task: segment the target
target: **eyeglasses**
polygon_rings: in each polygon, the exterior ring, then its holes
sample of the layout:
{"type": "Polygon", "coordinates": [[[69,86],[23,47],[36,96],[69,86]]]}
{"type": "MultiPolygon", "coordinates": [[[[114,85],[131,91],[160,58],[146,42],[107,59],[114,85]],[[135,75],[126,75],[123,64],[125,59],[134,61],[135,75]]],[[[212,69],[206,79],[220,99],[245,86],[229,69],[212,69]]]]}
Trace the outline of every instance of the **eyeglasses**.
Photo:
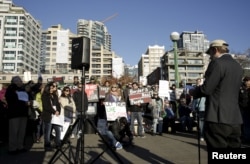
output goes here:
{"type": "Polygon", "coordinates": [[[65,90],[65,92],[69,92],[69,90],[65,90]]]}

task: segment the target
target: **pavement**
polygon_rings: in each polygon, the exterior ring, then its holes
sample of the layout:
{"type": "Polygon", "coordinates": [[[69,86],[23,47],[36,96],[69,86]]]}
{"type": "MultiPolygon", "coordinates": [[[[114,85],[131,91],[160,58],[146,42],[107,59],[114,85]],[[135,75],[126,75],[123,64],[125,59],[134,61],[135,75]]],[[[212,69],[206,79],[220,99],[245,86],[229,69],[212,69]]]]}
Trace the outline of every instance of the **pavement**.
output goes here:
{"type": "Polygon", "coordinates": [[[9,164],[18,164],[22,163],[29,164],[42,164],[53,163],[57,164],[72,163],[89,163],[108,164],[123,163],[130,164],[128,163],[144,164],[148,163],[161,164],[194,164],[199,163],[203,164],[207,163],[207,156],[206,145],[204,141],[201,141],[198,147],[197,132],[191,133],[182,133],[178,132],[175,134],[163,133],[162,137],[159,135],[153,136],[149,134],[145,134],[146,138],[135,137],[133,146],[124,147],[123,149],[115,151],[110,149],[103,141],[102,137],[97,134],[86,134],[83,136],[84,140],[83,144],[77,144],[77,138],[72,139],[68,142],[63,144],[62,149],[54,149],[54,151],[48,152],[44,152],[43,143],[33,143],[27,138],[26,144],[27,152],[22,153],[15,155],[8,154],[7,145],[2,143],[0,147],[0,163],[9,164]],[[74,158],[77,145],[81,147],[77,150],[83,150],[84,153],[80,153],[78,160],[75,162],[74,158]]]}

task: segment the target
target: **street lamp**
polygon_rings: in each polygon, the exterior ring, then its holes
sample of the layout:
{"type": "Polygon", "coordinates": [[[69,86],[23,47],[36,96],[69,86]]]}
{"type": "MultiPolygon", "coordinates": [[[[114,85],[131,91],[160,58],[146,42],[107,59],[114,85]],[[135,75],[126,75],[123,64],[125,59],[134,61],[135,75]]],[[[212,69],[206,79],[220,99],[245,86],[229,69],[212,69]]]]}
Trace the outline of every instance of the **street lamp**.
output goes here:
{"type": "Polygon", "coordinates": [[[178,65],[178,61],[177,46],[177,41],[179,40],[180,36],[178,32],[172,32],[170,36],[171,40],[173,41],[174,57],[175,73],[175,80],[176,88],[179,88],[179,78],[178,65]]]}

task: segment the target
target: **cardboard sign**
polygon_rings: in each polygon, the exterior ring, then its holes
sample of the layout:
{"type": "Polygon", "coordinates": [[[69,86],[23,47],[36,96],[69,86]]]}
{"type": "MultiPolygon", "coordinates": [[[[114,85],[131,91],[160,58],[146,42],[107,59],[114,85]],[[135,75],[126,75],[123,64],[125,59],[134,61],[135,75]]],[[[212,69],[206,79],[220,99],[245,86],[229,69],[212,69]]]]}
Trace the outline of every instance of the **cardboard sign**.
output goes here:
{"type": "Polygon", "coordinates": [[[114,121],[119,117],[126,117],[127,119],[127,115],[126,106],[125,102],[104,102],[105,107],[106,111],[107,121],[114,121]]]}
{"type": "Polygon", "coordinates": [[[85,91],[87,95],[88,101],[89,102],[99,102],[99,101],[98,86],[94,84],[86,84],[85,87],[85,91]]]}
{"type": "Polygon", "coordinates": [[[129,90],[129,100],[131,105],[142,103],[150,103],[151,101],[151,95],[149,91],[144,89],[140,89],[136,90],[129,90]]]}

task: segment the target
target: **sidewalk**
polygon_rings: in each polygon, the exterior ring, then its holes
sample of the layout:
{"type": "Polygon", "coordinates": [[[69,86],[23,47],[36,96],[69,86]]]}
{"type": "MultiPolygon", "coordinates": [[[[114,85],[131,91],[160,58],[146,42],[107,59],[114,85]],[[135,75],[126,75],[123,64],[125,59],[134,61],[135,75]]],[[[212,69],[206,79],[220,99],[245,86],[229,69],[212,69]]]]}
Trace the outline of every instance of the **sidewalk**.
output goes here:
{"type": "MultiPolygon", "coordinates": [[[[164,134],[161,136],[151,136],[150,134],[146,134],[146,138],[134,138],[134,146],[130,146],[116,152],[119,158],[125,163],[144,163],[160,163],[164,164],[168,163],[185,164],[194,164],[199,163],[198,148],[198,142],[196,137],[196,133],[191,134],[185,133],[181,133],[177,132],[176,134],[164,134]]],[[[30,147],[29,151],[22,154],[14,155],[9,155],[7,152],[7,147],[2,145],[0,148],[0,159],[1,163],[10,164],[20,163],[31,164],[47,164],[55,154],[56,150],[52,152],[44,152],[43,143],[36,143],[32,145],[26,144],[28,149],[30,147]]],[[[91,161],[96,160],[95,164],[96,163],[119,163],[117,159],[114,155],[111,150],[106,148],[106,146],[99,135],[93,134],[84,134],[84,163],[91,163],[91,161]],[[106,149],[107,149],[101,156],[97,157],[106,149]]],[[[62,152],[58,151],[59,152],[57,157],[60,157],[54,163],[58,164],[65,163],[69,163],[69,161],[64,157],[63,152],[69,158],[73,161],[73,158],[70,156],[74,156],[76,150],[76,146],[77,138],[71,139],[72,143],[70,147],[71,151],[68,149],[62,152]]],[[[205,142],[200,142],[200,154],[201,164],[207,163],[207,155],[205,142]]],[[[64,144],[63,148],[69,146],[69,144],[64,144]]]]}

